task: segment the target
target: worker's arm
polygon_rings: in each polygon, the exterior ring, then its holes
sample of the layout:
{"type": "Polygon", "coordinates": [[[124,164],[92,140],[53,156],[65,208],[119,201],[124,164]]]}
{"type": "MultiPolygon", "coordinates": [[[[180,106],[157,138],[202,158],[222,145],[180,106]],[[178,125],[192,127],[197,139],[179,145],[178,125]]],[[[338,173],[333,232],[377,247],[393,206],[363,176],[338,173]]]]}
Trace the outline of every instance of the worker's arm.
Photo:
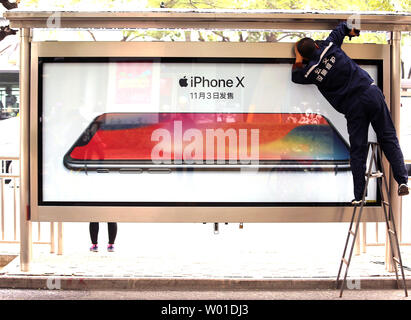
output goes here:
{"type": "Polygon", "coordinates": [[[300,84],[312,84],[308,80],[304,75],[305,73],[304,71],[303,58],[299,53],[297,49],[297,44],[295,44],[294,49],[294,50],[296,57],[295,63],[293,64],[292,71],[292,82],[300,84]]]}
{"type": "Polygon", "coordinates": [[[350,38],[352,37],[359,36],[359,30],[354,28],[351,29],[348,27],[346,22],[342,22],[333,30],[327,38],[326,41],[329,41],[336,45],[340,47],[342,44],[345,37],[346,36],[350,36],[350,38]]]}

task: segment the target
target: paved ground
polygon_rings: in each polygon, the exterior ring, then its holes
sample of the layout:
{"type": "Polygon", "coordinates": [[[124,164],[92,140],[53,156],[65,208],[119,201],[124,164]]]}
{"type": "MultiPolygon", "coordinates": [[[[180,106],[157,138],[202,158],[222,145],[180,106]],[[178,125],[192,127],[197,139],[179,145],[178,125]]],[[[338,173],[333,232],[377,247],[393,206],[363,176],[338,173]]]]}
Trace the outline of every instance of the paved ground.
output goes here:
{"type": "MultiPolygon", "coordinates": [[[[246,224],[243,230],[238,230],[238,225],[221,225],[219,235],[212,234],[212,225],[192,224],[180,225],[120,224],[116,244],[116,252],[110,253],[106,251],[107,228],[105,223],[100,225],[100,251],[96,253],[89,252],[88,224],[72,224],[66,223],[65,228],[64,255],[49,254],[47,246],[34,246],[32,267],[29,273],[20,272],[18,258],[3,271],[10,275],[33,275],[76,276],[148,278],[157,277],[178,277],[206,279],[211,278],[234,278],[257,279],[284,278],[332,278],[336,277],[347,231],[347,224],[276,224],[260,225],[246,224]]],[[[355,277],[393,276],[386,271],[384,265],[385,247],[368,247],[366,255],[354,256],[349,275],[355,277]]],[[[407,274],[411,276],[411,246],[403,246],[402,251],[407,274]]]]}
{"type": "Polygon", "coordinates": [[[343,298],[339,298],[337,290],[284,290],[272,291],[262,290],[256,291],[250,290],[224,291],[226,290],[212,291],[142,291],[120,290],[95,290],[91,291],[69,290],[35,290],[13,289],[0,289],[0,300],[406,300],[411,301],[411,298],[405,298],[403,292],[398,290],[351,290],[344,292],[343,298]]]}
{"type": "MultiPolygon", "coordinates": [[[[120,224],[115,253],[106,252],[107,227],[103,223],[100,228],[100,251],[96,253],[89,252],[88,224],[66,224],[65,228],[64,255],[49,254],[47,246],[41,245],[34,246],[31,272],[21,272],[18,257],[0,271],[0,282],[10,287],[43,288],[55,288],[56,280],[64,279],[63,290],[0,290],[0,299],[74,299],[79,300],[108,299],[247,299],[251,300],[278,299],[307,299],[318,300],[339,299],[337,290],[332,290],[337,273],[347,230],[347,224],[246,224],[243,230],[238,230],[238,225],[221,225],[219,235],[212,234],[212,225],[192,224],[180,225],[120,224]],[[134,290],[118,290],[120,281],[127,288],[137,288],[134,290]],[[277,285],[283,281],[288,281],[288,286],[282,287],[277,285]],[[210,280],[215,281],[217,290],[213,290],[210,280]],[[309,290],[284,290],[290,287],[309,290]],[[189,287],[180,284],[184,282],[190,283],[189,287]],[[80,289],[73,292],[70,288],[80,289]]],[[[404,292],[400,290],[371,290],[365,279],[377,280],[392,279],[393,275],[385,270],[384,261],[385,247],[368,247],[366,255],[354,256],[349,274],[351,279],[359,279],[363,285],[361,290],[345,290],[343,299],[390,299],[399,300],[404,299],[404,292]]],[[[411,247],[403,246],[402,251],[407,279],[411,278],[411,247]]],[[[18,247],[1,245],[3,253],[18,253],[18,247]]]]}

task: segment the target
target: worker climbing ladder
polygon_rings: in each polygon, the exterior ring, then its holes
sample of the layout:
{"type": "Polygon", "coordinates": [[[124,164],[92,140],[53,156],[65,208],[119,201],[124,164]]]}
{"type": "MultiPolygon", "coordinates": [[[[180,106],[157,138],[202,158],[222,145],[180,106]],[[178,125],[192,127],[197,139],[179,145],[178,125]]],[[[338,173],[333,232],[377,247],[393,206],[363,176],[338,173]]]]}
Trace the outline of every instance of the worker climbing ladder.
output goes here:
{"type": "Polygon", "coordinates": [[[395,272],[398,289],[400,286],[400,282],[398,272],[398,267],[400,268],[405,296],[408,297],[407,289],[403,266],[400,252],[400,248],[392,208],[388,198],[389,193],[388,190],[387,179],[381,162],[382,160],[382,153],[378,143],[368,143],[368,152],[371,148],[371,156],[366,175],[366,182],[362,198],[360,205],[356,205],[354,208],[344,249],[337,277],[337,290],[340,285],[340,276],[344,265],[346,266],[344,278],[341,284],[340,293],[340,298],[342,296],[355,244],[359,229],[360,224],[369,182],[373,178],[377,179],[379,188],[381,203],[388,233],[389,243],[391,251],[391,257],[395,272]],[[348,257],[346,257],[347,250],[350,239],[352,237],[352,242],[348,257]],[[355,220],[355,228],[353,232],[353,224],[355,220]],[[384,190],[387,196],[386,200],[384,196],[384,190]],[[382,171],[378,171],[380,167],[382,171]],[[373,172],[374,167],[376,171],[373,172]]]}

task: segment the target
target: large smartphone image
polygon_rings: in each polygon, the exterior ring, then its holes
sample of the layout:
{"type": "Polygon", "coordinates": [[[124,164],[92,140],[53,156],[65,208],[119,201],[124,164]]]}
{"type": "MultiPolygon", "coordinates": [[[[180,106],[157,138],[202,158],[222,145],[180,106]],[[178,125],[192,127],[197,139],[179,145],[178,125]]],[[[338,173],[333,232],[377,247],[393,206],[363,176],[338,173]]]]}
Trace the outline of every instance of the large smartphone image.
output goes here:
{"type": "Polygon", "coordinates": [[[78,170],[103,172],[138,173],[146,170],[156,172],[191,169],[210,170],[228,170],[254,167],[260,170],[282,170],[286,171],[321,170],[345,171],[350,170],[349,159],[349,146],[341,135],[327,118],[319,114],[289,113],[161,113],[107,113],[97,116],[84,131],[64,156],[63,162],[65,167],[71,170],[78,170]]]}

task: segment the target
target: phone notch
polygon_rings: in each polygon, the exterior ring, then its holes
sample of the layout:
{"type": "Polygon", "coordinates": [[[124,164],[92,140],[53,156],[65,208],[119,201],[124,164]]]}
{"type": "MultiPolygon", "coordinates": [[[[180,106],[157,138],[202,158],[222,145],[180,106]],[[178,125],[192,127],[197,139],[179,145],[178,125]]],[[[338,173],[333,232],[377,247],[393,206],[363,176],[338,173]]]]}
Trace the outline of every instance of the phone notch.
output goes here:
{"type": "Polygon", "coordinates": [[[143,171],[143,169],[131,169],[123,168],[118,171],[122,174],[141,174],[143,171]]]}

